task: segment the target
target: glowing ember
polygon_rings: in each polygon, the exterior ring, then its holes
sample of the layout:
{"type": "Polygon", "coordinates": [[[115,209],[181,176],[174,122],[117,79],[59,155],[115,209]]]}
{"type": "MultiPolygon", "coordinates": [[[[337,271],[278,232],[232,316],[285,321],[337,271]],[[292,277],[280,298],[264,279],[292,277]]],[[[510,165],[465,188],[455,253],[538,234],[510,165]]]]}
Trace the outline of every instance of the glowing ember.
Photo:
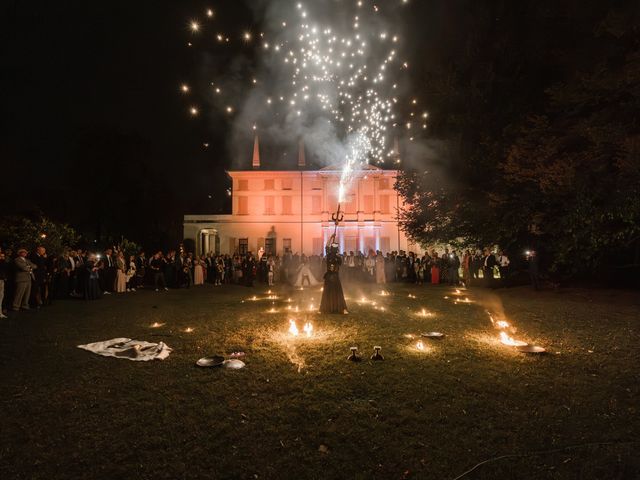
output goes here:
{"type": "Polygon", "coordinates": [[[313,303],[311,303],[308,308],[309,311],[312,312],[315,310],[315,307],[313,303]]]}
{"type": "Polygon", "coordinates": [[[302,330],[306,333],[307,337],[311,337],[313,332],[313,327],[311,323],[310,322],[306,322],[302,330]]]}
{"type": "Polygon", "coordinates": [[[413,334],[404,334],[404,337],[410,339],[416,338],[415,337],[415,335],[413,334]]]}
{"type": "Polygon", "coordinates": [[[268,312],[269,313],[277,313],[277,310],[276,309],[272,307],[268,312]]]}
{"type": "Polygon", "coordinates": [[[410,295],[409,293],[408,298],[415,299],[416,297],[415,295],[411,294],[410,295]]]}
{"type": "Polygon", "coordinates": [[[165,323],[161,323],[155,322],[149,327],[153,328],[157,328],[161,327],[165,325],[165,323]]]}
{"type": "Polygon", "coordinates": [[[381,290],[379,294],[382,296],[389,296],[389,292],[385,290],[381,290]]]}
{"type": "Polygon", "coordinates": [[[193,328],[189,327],[185,329],[184,332],[187,333],[191,333],[195,330],[193,328]]]}
{"type": "Polygon", "coordinates": [[[294,336],[298,336],[299,335],[299,331],[296,324],[295,320],[291,319],[289,321],[290,324],[289,329],[289,333],[294,336]]]}
{"type": "Polygon", "coordinates": [[[267,292],[268,295],[271,295],[272,293],[271,289],[270,291],[269,289],[267,292]]]}
{"type": "Polygon", "coordinates": [[[249,299],[249,300],[253,301],[257,301],[257,297],[255,296],[254,296],[249,299]]]}
{"type": "Polygon", "coordinates": [[[418,315],[422,317],[428,317],[432,316],[432,313],[427,311],[425,308],[422,308],[420,312],[418,312],[418,315]]]}
{"type": "Polygon", "coordinates": [[[501,342],[506,345],[511,346],[524,346],[528,345],[526,342],[514,339],[509,336],[504,332],[500,332],[500,334],[501,342]]]}

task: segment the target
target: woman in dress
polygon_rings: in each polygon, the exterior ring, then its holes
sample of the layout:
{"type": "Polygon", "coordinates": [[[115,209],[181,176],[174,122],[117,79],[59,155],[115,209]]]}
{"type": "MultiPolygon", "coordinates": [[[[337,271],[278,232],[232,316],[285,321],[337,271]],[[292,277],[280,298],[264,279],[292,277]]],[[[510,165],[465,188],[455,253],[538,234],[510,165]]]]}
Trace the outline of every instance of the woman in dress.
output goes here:
{"type": "Polygon", "coordinates": [[[386,284],[385,265],[385,260],[382,252],[378,250],[375,259],[376,284],[386,284]]]}
{"type": "Polygon", "coordinates": [[[324,277],[324,285],[320,308],[320,313],[339,314],[347,314],[348,312],[340,280],[339,273],[340,266],[342,262],[338,252],[338,245],[334,243],[336,236],[332,236],[329,244],[326,248],[327,254],[327,270],[324,277]]]}
{"type": "Polygon", "coordinates": [[[116,260],[117,273],[116,280],[116,293],[123,293],[127,291],[127,277],[126,272],[127,268],[127,264],[123,252],[118,252],[116,260]]]}
{"type": "Polygon", "coordinates": [[[203,285],[204,283],[204,275],[202,261],[196,257],[194,260],[194,279],[193,284],[196,285],[203,285]]]}
{"type": "Polygon", "coordinates": [[[312,272],[307,261],[305,259],[299,268],[294,283],[294,287],[303,287],[305,283],[309,286],[315,286],[319,284],[319,281],[315,277],[312,272]]]}
{"type": "Polygon", "coordinates": [[[435,285],[440,284],[440,260],[438,256],[437,252],[434,251],[431,260],[431,283],[435,285]]]}
{"type": "Polygon", "coordinates": [[[136,292],[137,270],[134,254],[129,256],[129,261],[127,275],[127,292],[134,291],[132,292],[136,292]]]}

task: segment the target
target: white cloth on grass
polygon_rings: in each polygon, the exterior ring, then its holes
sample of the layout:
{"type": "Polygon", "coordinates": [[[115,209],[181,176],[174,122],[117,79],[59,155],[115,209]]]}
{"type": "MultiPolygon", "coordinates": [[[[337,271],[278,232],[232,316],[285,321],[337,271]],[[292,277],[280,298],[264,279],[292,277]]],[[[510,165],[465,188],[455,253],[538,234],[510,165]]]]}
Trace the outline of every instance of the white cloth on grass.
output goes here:
{"type": "Polygon", "coordinates": [[[115,338],[110,340],[82,345],[78,345],[79,348],[104,356],[120,358],[125,358],[134,361],[147,361],[156,359],[163,360],[168,357],[172,349],[163,342],[157,343],[151,343],[144,341],[134,340],[127,338],[115,338]]]}

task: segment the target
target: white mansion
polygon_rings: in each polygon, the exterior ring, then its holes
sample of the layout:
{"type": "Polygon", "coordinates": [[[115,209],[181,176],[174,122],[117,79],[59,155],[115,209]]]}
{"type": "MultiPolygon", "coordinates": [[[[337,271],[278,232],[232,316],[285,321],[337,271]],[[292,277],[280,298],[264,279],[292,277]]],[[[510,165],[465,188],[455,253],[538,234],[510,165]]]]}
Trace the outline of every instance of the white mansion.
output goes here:
{"type": "MultiPolygon", "coordinates": [[[[263,251],[280,255],[287,251],[309,255],[320,255],[335,229],[331,217],[337,208],[337,197],[341,168],[329,166],[318,170],[307,170],[303,144],[299,148],[297,170],[261,170],[258,137],[254,141],[252,170],[228,171],[232,181],[232,214],[212,215],[184,215],[184,239],[193,239],[198,255],[211,252],[225,254],[263,251]]],[[[397,209],[401,207],[398,193],[393,189],[397,171],[368,166],[356,172],[345,196],[346,200],[340,209],[345,213],[336,235],[341,252],[379,250],[385,253],[392,250],[422,250],[417,246],[409,244],[396,219],[397,209]]]]}

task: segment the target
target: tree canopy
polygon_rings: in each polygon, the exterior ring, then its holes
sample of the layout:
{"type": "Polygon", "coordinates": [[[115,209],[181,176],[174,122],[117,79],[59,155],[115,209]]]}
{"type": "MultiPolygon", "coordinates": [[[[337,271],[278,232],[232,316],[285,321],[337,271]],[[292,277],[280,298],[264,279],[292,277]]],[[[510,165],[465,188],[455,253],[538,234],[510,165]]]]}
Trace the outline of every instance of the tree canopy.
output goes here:
{"type": "Polygon", "coordinates": [[[423,244],[459,242],[478,246],[498,244],[508,249],[530,247],[544,250],[550,270],[561,276],[594,270],[604,264],[640,264],[640,53],[639,7],[631,3],[617,7],[538,3],[526,2],[519,6],[505,4],[503,14],[522,15],[521,7],[529,13],[529,23],[538,26],[540,30],[516,31],[519,22],[512,22],[512,30],[479,29],[468,36],[477,40],[477,47],[448,66],[435,65],[432,77],[435,85],[451,85],[441,96],[432,96],[435,109],[431,139],[445,145],[427,169],[409,167],[399,176],[398,189],[409,207],[399,216],[403,227],[410,237],[423,244]],[[484,72],[482,81],[473,80],[478,70],[484,72]],[[505,47],[505,55],[497,55],[496,46],[505,47]],[[530,48],[531,42],[540,48],[530,48]]]}

